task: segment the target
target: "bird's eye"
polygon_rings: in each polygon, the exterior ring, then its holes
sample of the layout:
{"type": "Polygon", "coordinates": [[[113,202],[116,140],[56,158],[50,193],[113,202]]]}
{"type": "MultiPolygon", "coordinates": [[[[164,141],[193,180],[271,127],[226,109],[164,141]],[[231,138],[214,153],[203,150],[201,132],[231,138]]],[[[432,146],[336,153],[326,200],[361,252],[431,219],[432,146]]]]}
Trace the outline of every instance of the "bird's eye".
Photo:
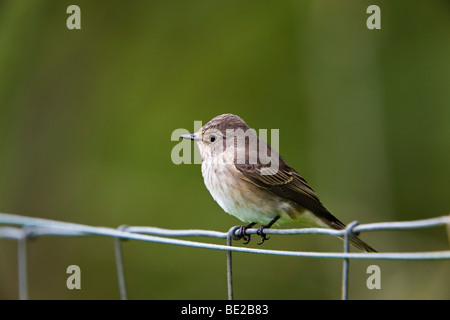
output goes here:
{"type": "Polygon", "coordinates": [[[216,139],[216,136],[215,135],[211,135],[209,138],[209,140],[212,144],[216,139]]]}

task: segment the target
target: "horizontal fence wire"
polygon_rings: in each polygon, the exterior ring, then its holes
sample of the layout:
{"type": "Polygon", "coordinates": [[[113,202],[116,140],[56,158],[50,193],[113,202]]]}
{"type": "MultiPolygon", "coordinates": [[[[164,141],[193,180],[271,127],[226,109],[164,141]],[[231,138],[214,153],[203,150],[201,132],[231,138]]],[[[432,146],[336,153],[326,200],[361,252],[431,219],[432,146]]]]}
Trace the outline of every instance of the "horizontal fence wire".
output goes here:
{"type": "MultiPolygon", "coordinates": [[[[6,225],[0,228],[0,238],[13,239],[18,240],[18,277],[19,299],[27,299],[26,245],[27,239],[45,236],[71,236],[75,237],[86,236],[102,236],[115,238],[115,252],[119,291],[121,299],[127,299],[121,244],[121,239],[127,239],[215,250],[227,251],[227,276],[228,300],[233,298],[231,253],[236,252],[301,257],[343,259],[342,299],[348,299],[348,265],[350,259],[399,260],[441,260],[450,259],[450,250],[438,251],[410,252],[349,253],[349,236],[365,232],[388,230],[407,230],[445,226],[450,239],[450,215],[421,220],[397,222],[383,222],[358,225],[356,221],[349,224],[346,229],[338,230],[318,228],[280,229],[265,229],[264,233],[271,235],[294,235],[315,234],[336,236],[344,238],[344,252],[317,252],[274,250],[232,246],[232,240],[241,237],[239,226],[233,227],[226,232],[193,229],[183,230],[164,229],[155,227],[129,226],[123,225],[116,228],[101,227],[11,214],[0,213],[0,225],[6,225]],[[193,236],[226,239],[225,245],[196,241],[173,239],[177,237],[191,237],[193,236]]],[[[256,234],[256,229],[248,229],[244,232],[248,235],[256,234]]]]}

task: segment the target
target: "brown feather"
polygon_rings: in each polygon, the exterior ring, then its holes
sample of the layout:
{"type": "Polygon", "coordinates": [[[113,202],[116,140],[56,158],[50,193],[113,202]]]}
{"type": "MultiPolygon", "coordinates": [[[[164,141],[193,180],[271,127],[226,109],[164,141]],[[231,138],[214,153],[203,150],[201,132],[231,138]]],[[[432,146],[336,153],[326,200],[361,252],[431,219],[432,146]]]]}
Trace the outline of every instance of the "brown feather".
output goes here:
{"type": "Polygon", "coordinates": [[[295,170],[288,166],[284,160],[280,156],[280,166],[277,172],[273,175],[261,175],[262,164],[235,164],[236,169],[243,174],[243,179],[248,181],[281,197],[291,201],[309,210],[331,227],[335,229],[341,229],[345,228],[345,224],[340,221],[334,216],[324,207],[311,187],[307,183],[295,170]]]}

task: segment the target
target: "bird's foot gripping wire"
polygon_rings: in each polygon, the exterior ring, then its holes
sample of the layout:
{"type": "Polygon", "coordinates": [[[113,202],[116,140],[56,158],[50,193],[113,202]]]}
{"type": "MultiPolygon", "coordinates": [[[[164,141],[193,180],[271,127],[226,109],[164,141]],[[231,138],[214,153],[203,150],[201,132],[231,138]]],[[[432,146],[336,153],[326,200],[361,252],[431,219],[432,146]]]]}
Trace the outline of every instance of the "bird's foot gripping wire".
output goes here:
{"type": "Polygon", "coordinates": [[[261,235],[261,241],[257,244],[259,245],[263,244],[266,240],[270,239],[270,237],[266,237],[268,236],[262,231],[267,227],[263,225],[262,225],[260,226],[259,226],[256,232],[260,237],[261,235]]]}
{"type": "MultiPolygon", "coordinates": [[[[280,217],[281,216],[277,216],[271,220],[268,224],[259,226],[256,232],[260,237],[261,235],[261,241],[257,244],[260,245],[264,243],[264,241],[265,241],[269,239],[263,230],[266,229],[270,228],[280,217]]],[[[247,225],[238,227],[235,229],[240,231],[238,232],[239,236],[238,239],[242,238],[243,240],[244,238],[244,243],[245,245],[249,243],[251,239],[251,236],[246,234],[246,230],[252,227],[257,223],[255,222],[254,222],[247,225]]]]}
{"type": "Polygon", "coordinates": [[[236,229],[239,230],[240,238],[244,239],[244,243],[245,245],[249,243],[251,239],[251,236],[246,234],[246,230],[250,228],[256,224],[257,223],[250,223],[250,224],[242,226],[236,229]]]}
{"type": "Polygon", "coordinates": [[[260,245],[264,243],[264,241],[265,241],[269,239],[263,230],[266,229],[270,228],[280,217],[279,215],[274,218],[266,225],[262,225],[259,227],[258,228],[256,233],[261,236],[261,241],[257,244],[260,245]]]}

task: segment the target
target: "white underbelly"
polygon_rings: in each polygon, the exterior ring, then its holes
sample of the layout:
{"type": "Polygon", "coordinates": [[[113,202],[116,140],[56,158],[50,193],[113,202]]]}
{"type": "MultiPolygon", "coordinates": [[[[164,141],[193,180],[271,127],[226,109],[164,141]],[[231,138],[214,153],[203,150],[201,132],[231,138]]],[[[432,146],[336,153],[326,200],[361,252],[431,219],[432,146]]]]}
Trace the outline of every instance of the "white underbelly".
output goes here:
{"type": "MultiPolygon", "coordinates": [[[[274,218],[280,214],[282,220],[290,219],[282,208],[282,203],[274,198],[268,197],[263,197],[257,194],[248,192],[249,182],[235,178],[229,169],[226,164],[218,164],[214,165],[214,169],[207,165],[202,164],[202,172],[205,184],[211,195],[224,211],[236,217],[242,221],[248,223],[255,222],[263,224],[267,224],[274,218]],[[237,179],[232,183],[224,183],[223,179],[219,179],[218,176],[222,177],[226,176],[237,179]]],[[[256,187],[252,185],[250,187],[256,187]]]]}
{"type": "Polygon", "coordinates": [[[267,224],[273,220],[276,216],[281,216],[275,225],[279,225],[288,222],[297,222],[310,227],[321,227],[328,228],[329,226],[312,212],[296,206],[291,202],[287,200],[269,193],[269,191],[259,189],[249,182],[242,180],[237,177],[233,167],[229,167],[225,164],[206,165],[204,161],[202,164],[202,172],[205,184],[211,195],[224,211],[246,223],[250,223],[254,222],[262,224],[267,224]],[[228,183],[224,182],[223,176],[235,179],[227,179],[228,183]]]}

